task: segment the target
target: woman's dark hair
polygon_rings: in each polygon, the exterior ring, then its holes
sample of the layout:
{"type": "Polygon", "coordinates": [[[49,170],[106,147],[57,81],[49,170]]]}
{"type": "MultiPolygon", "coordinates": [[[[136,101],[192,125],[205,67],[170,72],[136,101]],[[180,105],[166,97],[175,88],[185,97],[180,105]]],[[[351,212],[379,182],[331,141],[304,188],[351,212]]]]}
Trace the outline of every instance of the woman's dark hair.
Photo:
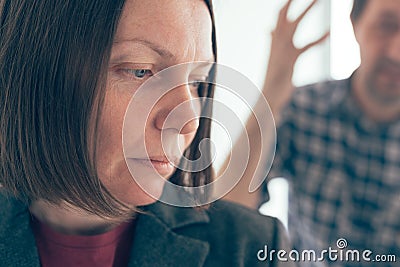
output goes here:
{"type": "Polygon", "coordinates": [[[368,0],[354,0],[352,10],[350,16],[352,22],[356,22],[358,20],[366,6],[368,2],[368,0]]]}
{"type": "MultiPolygon", "coordinates": [[[[42,199],[55,204],[64,201],[100,216],[110,217],[127,215],[130,210],[110,194],[97,177],[95,160],[96,150],[96,132],[105,93],[105,85],[108,66],[113,40],[125,0],[99,0],[93,1],[71,0],[44,0],[40,1],[20,0],[0,0],[0,186],[12,195],[28,202],[38,199],[42,199]]],[[[191,174],[190,183],[184,183],[184,174],[178,171],[174,175],[173,180],[178,184],[195,186],[209,183],[212,178],[210,167],[201,172],[191,174]]],[[[199,140],[210,137],[210,120],[201,119],[199,129],[193,142],[185,153],[190,158],[197,158],[199,140]]],[[[213,89],[211,85],[199,92],[204,96],[213,97],[213,89]]],[[[213,27],[213,48],[215,54],[215,32],[213,27]]],[[[211,112],[211,104],[204,112],[211,112]]],[[[211,4],[206,1],[211,13],[211,4]]]]}

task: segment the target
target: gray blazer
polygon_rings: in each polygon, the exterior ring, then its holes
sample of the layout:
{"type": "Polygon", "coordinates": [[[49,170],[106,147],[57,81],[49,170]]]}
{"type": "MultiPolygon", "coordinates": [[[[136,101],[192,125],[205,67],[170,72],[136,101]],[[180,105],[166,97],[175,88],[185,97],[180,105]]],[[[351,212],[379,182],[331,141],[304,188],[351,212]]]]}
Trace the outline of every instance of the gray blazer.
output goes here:
{"type": "MultiPolygon", "coordinates": [[[[269,250],[289,249],[284,229],[276,219],[260,215],[256,212],[234,204],[218,200],[207,209],[179,208],[166,205],[159,202],[142,208],[145,212],[139,215],[137,219],[134,239],[129,266],[153,267],[180,266],[213,266],[293,266],[289,263],[275,261],[271,262],[258,260],[256,253],[267,245],[269,250]]],[[[12,267],[41,266],[33,234],[30,227],[30,214],[26,205],[12,198],[6,198],[0,194],[0,266],[12,267]]]]}

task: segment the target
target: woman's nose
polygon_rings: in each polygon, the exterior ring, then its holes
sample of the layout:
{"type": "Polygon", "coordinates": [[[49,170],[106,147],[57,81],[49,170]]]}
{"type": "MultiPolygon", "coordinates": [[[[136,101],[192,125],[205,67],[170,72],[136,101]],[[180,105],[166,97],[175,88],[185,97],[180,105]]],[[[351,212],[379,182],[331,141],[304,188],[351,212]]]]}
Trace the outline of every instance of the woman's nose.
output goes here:
{"type": "Polygon", "coordinates": [[[185,84],[175,88],[166,93],[160,100],[158,104],[157,112],[155,120],[155,127],[160,130],[172,129],[177,131],[180,134],[189,134],[197,131],[199,126],[200,104],[198,97],[193,95],[193,94],[190,90],[189,85],[185,84]]]}

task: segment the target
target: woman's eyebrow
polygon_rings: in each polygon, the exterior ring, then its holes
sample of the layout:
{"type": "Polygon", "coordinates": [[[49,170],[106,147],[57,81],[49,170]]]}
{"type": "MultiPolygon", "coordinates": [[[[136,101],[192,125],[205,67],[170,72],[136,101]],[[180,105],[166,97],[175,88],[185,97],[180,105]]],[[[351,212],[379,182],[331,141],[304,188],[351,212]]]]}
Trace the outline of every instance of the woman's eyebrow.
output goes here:
{"type": "Polygon", "coordinates": [[[115,41],[114,44],[122,44],[127,42],[131,42],[138,43],[145,46],[149,47],[150,49],[154,51],[162,57],[173,58],[174,56],[170,51],[163,47],[148,40],[143,39],[139,38],[133,38],[135,39],[130,39],[118,41],[115,41]]]}
{"type": "MultiPolygon", "coordinates": [[[[167,49],[155,43],[145,39],[137,38],[132,38],[134,39],[129,39],[117,41],[116,41],[113,43],[117,45],[122,44],[127,42],[127,43],[131,42],[140,44],[150,48],[152,50],[162,57],[173,58],[174,58],[174,55],[167,49]]],[[[215,58],[213,54],[211,57],[202,61],[209,62],[214,62],[215,60],[215,58]]]]}

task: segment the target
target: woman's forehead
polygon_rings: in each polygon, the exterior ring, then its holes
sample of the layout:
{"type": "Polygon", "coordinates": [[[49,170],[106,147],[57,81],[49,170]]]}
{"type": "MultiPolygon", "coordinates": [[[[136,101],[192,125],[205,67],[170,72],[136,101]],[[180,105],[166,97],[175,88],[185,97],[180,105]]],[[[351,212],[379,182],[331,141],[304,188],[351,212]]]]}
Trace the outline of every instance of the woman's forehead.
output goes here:
{"type": "Polygon", "coordinates": [[[127,0],[125,4],[121,19],[119,23],[116,35],[114,40],[114,44],[122,45],[125,42],[132,42],[132,40],[140,40],[141,43],[148,43],[169,55],[177,58],[197,60],[208,60],[213,57],[212,48],[212,23],[210,13],[207,6],[203,0],[153,0],[149,1],[127,0]]]}

